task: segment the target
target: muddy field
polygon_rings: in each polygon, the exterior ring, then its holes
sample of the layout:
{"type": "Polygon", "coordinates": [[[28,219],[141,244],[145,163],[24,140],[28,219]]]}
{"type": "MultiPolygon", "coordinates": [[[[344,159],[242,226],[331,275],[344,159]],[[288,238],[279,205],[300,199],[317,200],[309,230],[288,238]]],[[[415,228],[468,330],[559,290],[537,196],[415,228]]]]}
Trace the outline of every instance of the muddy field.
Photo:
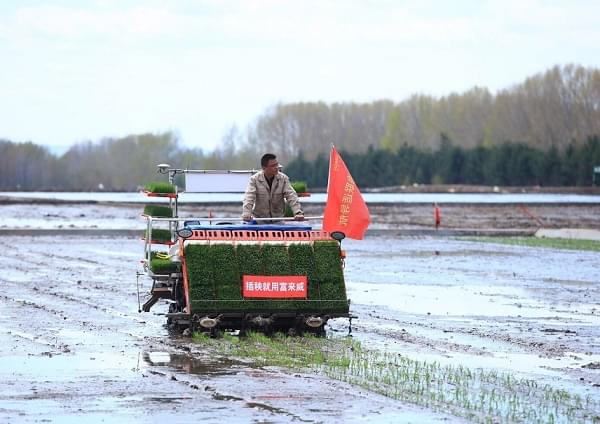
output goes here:
{"type": "MultiPolygon", "coordinates": [[[[467,204],[449,203],[439,205],[441,210],[441,230],[490,230],[530,233],[539,228],[581,228],[600,229],[600,203],[578,204],[467,204]]],[[[140,216],[143,208],[143,204],[92,204],[42,203],[24,204],[20,202],[2,202],[0,197],[0,231],[12,229],[120,229],[127,230],[144,228],[144,223],[140,216]]],[[[420,231],[434,229],[433,205],[429,204],[376,204],[369,204],[372,222],[369,229],[374,231],[385,229],[393,231],[399,235],[412,234],[414,230],[420,231]]],[[[195,205],[181,204],[179,211],[181,217],[202,217],[213,216],[217,219],[240,220],[240,204],[224,203],[220,204],[195,205]]],[[[304,208],[306,216],[319,216],[323,214],[324,204],[305,203],[304,208]]]]}
{"type": "MultiPolygon", "coordinates": [[[[136,280],[143,243],[134,236],[73,235],[68,232],[37,236],[35,231],[22,231],[46,225],[50,229],[130,228],[139,216],[134,207],[86,205],[57,206],[41,205],[25,210],[7,204],[0,207],[3,229],[20,228],[18,232],[0,231],[4,268],[0,275],[0,354],[4,365],[0,371],[0,422],[240,422],[462,422],[461,418],[394,400],[312,373],[287,372],[276,368],[257,368],[233,358],[212,356],[189,340],[169,333],[165,325],[166,303],[157,304],[150,313],[139,313],[136,280]]],[[[416,216],[430,212],[430,206],[410,207],[406,205],[390,211],[371,209],[377,223],[395,229],[394,236],[377,231],[362,241],[343,241],[348,255],[345,271],[352,312],[359,318],[353,321],[353,336],[369,348],[400,353],[411,358],[509,372],[600,402],[600,253],[485,244],[442,236],[402,236],[402,228],[428,228],[428,222],[419,223],[416,216]]],[[[586,222],[585,228],[598,228],[598,206],[579,207],[531,207],[529,212],[541,219],[562,222],[556,226],[577,226],[575,222],[586,222]]],[[[513,206],[486,215],[485,221],[469,220],[472,214],[463,208],[462,227],[510,221],[508,217],[518,217],[520,226],[530,222],[513,206]]],[[[328,327],[328,337],[343,337],[347,332],[347,320],[337,320],[328,327]]],[[[145,301],[151,282],[140,276],[141,301],[145,301]]],[[[443,220],[451,225],[454,210],[443,209],[443,220]]]]}

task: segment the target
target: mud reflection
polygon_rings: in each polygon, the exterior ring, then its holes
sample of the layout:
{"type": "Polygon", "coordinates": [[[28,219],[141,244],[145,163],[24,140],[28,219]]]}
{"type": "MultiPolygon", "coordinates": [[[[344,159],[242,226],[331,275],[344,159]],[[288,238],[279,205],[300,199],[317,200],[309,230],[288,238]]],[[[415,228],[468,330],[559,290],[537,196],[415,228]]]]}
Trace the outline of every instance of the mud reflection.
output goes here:
{"type": "Polygon", "coordinates": [[[207,376],[219,376],[232,375],[239,372],[239,367],[243,365],[239,362],[228,359],[207,357],[193,357],[189,354],[180,354],[158,351],[145,351],[142,356],[145,363],[152,367],[169,367],[181,372],[191,374],[207,376]]]}

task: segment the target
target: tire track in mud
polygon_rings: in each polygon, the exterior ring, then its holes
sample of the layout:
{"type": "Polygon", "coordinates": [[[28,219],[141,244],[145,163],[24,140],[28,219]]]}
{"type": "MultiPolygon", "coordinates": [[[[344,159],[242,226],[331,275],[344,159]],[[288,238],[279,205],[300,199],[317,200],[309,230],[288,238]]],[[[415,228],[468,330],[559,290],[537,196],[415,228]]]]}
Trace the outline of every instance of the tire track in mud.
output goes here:
{"type": "Polygon", "coordinates": [[[20,340],[17,346],[12,346],[12,351],[26,349],[28,345],[20,345],[24,340],[37,346],[34,351],[40,346],[45,349],[50,348],[50,351],[37,352],[37,354],[49,356],[71,352],[70,345],[65,341],[59,339],[56,331],[48,328],[62,325],[68,319],[64,311],[51,308],[46,306],[42,303],[4,295],[1,295],[0,300],[3,306],[3,319],[0,323],[2,328],[2,333],[6,338],[20,340]],[[44,323],[42,327],[38,323],[44,323]]]}
{"type": "Polygon", "coordinates": [[[472,346],[472,345],[446,341],[439,338],[428,337],[423,335],[419,335],[412,329],[425,328],[439,332],[440,335],[459,331],[440,326],[420,324],[414,321],[405,321],[383,316],[379,314],[371,312],[364,312],[365,315],[374,320],[374,322],[367,324],[353,324],[353,328],[360,330],[367,334],[376,334],[385,338],[408,345],[412,345],[416,348],[426,348],[429,352],[445,355],[449,352],[466,353],[481,356],[492,356],[491,352],[472,346]],[[392,326],[400,328],[393,330],[392,326]]]}
{"type": "MultiPolygon", "coordinates": [[[[37,252],[33,249],[19,250],[20,244],[16,244],[17,249],[8,250],[7,259],[11,264],[11,268],[24,275],[35,274],[41,270],[43,277],[50,276],[53,287],[68,288],[64,281],[73,282],[73,277],[77,277],[77,282],[94,282],[104,287],[94,287],[99,290],[108,290],[117,295],[127,294],[127,290],[131,290],[131,286],[124,281],[123,276],[133,281],[135,277],[135,269],[128,259],[114,257],[109,261],[102,262],[90,259],[85,255],[86,251],[77,250],[70,255],[63,254],[57,255],[44,250],[37,252]],[[60,259],[59,264],[51,259],[60,259]],[[31,269],[33,264],[38,269],[31,269]]],[[[89,288],[87,285],[78,288],[89,288]]]]}
{"type": "MultiPolygon", "coordinates": [[[[108,256],[105,262],[88,259],[90,251],[105,247],[106,242],[93,240],[62,240],[66,242],[51,242],[50,250],[42,245],[52,239],[47,237],[41,239],[12,237],[8,242],[13,247],[7,250],[7,261],[14,265],[8,274],[0,276],[0,301],[5,305],[12,303],[10,318],[6,323],[7,336],[26,338],[33,342],[41,342],[39,334],[51,335],[49,345],[54,354],[71,352],[68,347],[74,343],[73,336],[61,336],[61,329],[84,335],[92,334],[95,338],[102,339],[104,334],[121,333],[130,337],[135,333],[128,323],[145,324],[147,320],[133,314],[135,302],[128,279],[123,278],[123,270],[131,265],[115,256],[108,256]],[[77,248],[70,248],[71,241],[76,241],[77,248]],[[61,253],[52,253],[53,248],[61,249],[61,253]],[[131,310],[126,300],[131,299],[131,310]]],[[[136,340],[143,341],[145,336],[137,336],[136,340]]]]}
{"type": "MultiPolygon", "coordinates": [[[[96,304],[93,298],[79,297],[74,296],[62,293],[38,290],[39,293],[51,297],[57,298],[61,300],[67,301],[80,306],[84,306],[98,311],[103,312],[111,317],[123,318],[140,323],[145,323],[145,320],[136,316],[125,313],[113,308],[96,304]]],[[[38,309],[43,307],[37,305],[38,309]]],[[[29,302],[27,302],[34,305],[36,304],[29,302]]]]}
{"type": "MultiPolygon", "coordinates": [[[[17,298],[11,297],[4,295],[0,296],[0,298],[5,302],[9,301],[15,303],[19,305],[19,307],[26,308],[31,308],[47,312],[49,314],[60,317],[60,318],[65,319],[64,311],[55,310],[48,307],[42,304],[17,298]]],[[[0,280],[0,284],[5,284],[5,281],[0,280]]]]}
{"type": "Polygon", "coordinates": [[[154,338],[164,337],[166,332],[154,316],[139,317],[129,312],[137,311],[131,288],[135,286],[135,274],[131,262],[107,255],[104,261],[87,260],[92,250],[105,247],[105,242],[85,239],[68,240],[43,246],[47,240],[16,238],[10,238],[10,254],[6,255],[11,271],[0,275],[0,344],[0,358],[10,371],[0,372],[0,405],[0,423],[18,416],[22,420],[34,421],[52,417],[58,421],[64,416],[96,417],[123,417],[122,421],[131,421],[132,411],[142,411],[157,403],[150,399],[160,399],[167,391],[168,382],[153,381],[152,385],[144,381],[156,379],[127,367],[133,355],[153,344],[154,338]],[[138,399],[145,406],[133,409],[128,405],[138,399]],[[60,253],[51,253],[56,248],[60,253]]]}
{"type": "MultiPolygon", "coordinates": [[[[525,323],[521,321],[514,321],[512,330],[502,330],[498,328],[499,321],[491,322],[485,319],[480,322],[479,328],[471,325],[459,326],[452,326],[445,322],[438,323],[429,320],[427,324],[412,321],[405,321],[369,312],[364,313],[377,323],[372,325],[356,324],[352,325],[357,329],[362,329],[366,332],[372,333],[421,348],[426,348],[433,352],[444,354],[448,352],[465,353],[481,356],[495,356],[490,350],[478,348],[470,344],[451,342],[437,338],[418,335],[410,328],[420,328],[435,332],[441,337],[446,334],[456,334],[468,337],[475,337],[482,341],[487,340],[504,343],[510,348],[548,358],[557,358],[565,356],[569,350],[568,344],[559,338],[564,337],[576,337],[580,332],[589,333],[578,326],[576,330],[561,328],[549,329],[546,325],[533,322],[525,323]],[[549,335],[557,334],[558,340],[549,340],[549,335]],[[391,325],[400,327],[400,330],[389,329],[391,325]],[[523,333],[522,337],[516,336],[518,332],[523,333]],[[523,328],[523,324],[528,324],[527,328],[523,328]]],[[[557,319],[557,324],[564,325],[564,320],[557,319]]],[[[505,325],[510,323],[504,321],[505,325]]]]}
{"type": "MultiPolygon", "coordinates": [[[[56,303],[52,299],[59,300],[59,305],[66,306],[65,301],[73,305],[69,310],[72,314],[82,307],[92,309],[103,312],[111,317],[123,318],[141,323],[145,323],[145,320],[134,315],[123,312],[113,306],[109,306],[97,302],[107,298],[106,291],[102,288],[102,281],[92,285],[86,285],[82,284],[80,279],[74,287],[68,287],[57,283],[46,288],[48,286],[35,281],[30,282],[37,285],[31,287],[22,283],[4,279],[0,279],[5,287],[13,286],[11,293],[18,293],[23,297],[35,299],[36,300],[25,300],[12,296],[2,296],[7,300],[12,300],[26,306],[46,310],[64,319],[68,316],[68,312],[63,310],[54,310],[45,305],[49,303],[56,303]],[[80,291],[91,291],[92,294],[84,294],[80,291]],[[62,287],[63,291],[59,291],[62,287]],[[69,288],[68,292],[65,288],[69,288]]],[[[111,291],[110,296],[126,298],[130,298],[130,293],[118,292],[111,291]]]]}

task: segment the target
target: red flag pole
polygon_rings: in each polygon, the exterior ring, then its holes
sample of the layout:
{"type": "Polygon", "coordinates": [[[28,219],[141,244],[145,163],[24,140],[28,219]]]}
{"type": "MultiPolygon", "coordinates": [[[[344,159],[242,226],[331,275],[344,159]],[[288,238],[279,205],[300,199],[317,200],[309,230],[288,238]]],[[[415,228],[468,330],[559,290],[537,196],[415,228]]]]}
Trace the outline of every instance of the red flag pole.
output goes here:
{"type": "Polygon", "coordinates": [[[435,229],[437,230],[441,224],[441,211],[437,203],[434,203],[434,215],[435,229]]]}

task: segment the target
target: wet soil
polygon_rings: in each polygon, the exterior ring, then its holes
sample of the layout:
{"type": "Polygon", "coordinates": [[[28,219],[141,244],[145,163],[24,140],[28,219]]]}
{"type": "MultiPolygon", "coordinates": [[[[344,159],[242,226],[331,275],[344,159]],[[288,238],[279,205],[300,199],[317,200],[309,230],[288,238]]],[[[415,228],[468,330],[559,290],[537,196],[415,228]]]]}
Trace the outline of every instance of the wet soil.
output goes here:
{"type": "Polygon", "coordinates": [[[510,246],[497,244],[435,238],[412,238],[398,239],[372,238],[359,242],[347,242],[346,247],[350,264],[346,269],[349,295],[354,301],[354,312],[360,316],[355,326],[359,336],[385,348],[450,363],[512,371],[531,378],[565,386],[570,390],[600,397],[600,372],[593,366],[600,358],[600,269],[597,265],[600,255],[596,252],[589,252],[510,246]]]}
{"type": "MultiPolygon", "coordinates": [[[[150,313],[138,313],[136,278],[143,244],[135,237],[111,236],[32,235],[0,235],[4,268],[0,274],[0,356],[4,366],[0,370],[0,422],[145,422],[224,422],[461,422],[457,418],[385,398],[353,386],[309,373],[292,373],[273,368],[256,368],[232,358],[214,357],[185,338],[170,333],[165,325],[166,302],[157,304],[150,313]]],[[[345,274],[353,314],[353,336],[370,348],[401,352],[411,358],[506,371],[600,400],[600,253],[486,244],[444,237],[391,237],[379,232],[361,241],[343,241],[347,256],[345,274]]],[[[138,216],[133,207],[111,207],[104,211],[96,205],[59,206],[61,210],[46,207],[34,211],[0,210],[0,216],[22,215],[24,220],[43,212],[55,223],[79,224],[77,217],[108,229],[110,222],[134,222],[138,216]]],[[[329,337],[343,337],[347,332],[347,320],[336,320],[327,328],[329,337]]],[[[418,207],[405,206],[387,215],[394,222],[418,207]]],[[[140,276],[141,303],[145,301],[151,281],[140,276]]],[[[559,210],[549,210],[545,215],[567,220],[559,210]]],[[[582,219],[596,207],[577,211],[582,219]]],[[[590,217],[587,225],[599,225],[590,217]]]]}
{"type": "MultiPolygon", "coordinates": [[[[437,422],[444,419],[445,415],[398,403],[355,387],[310,374],[289,373],[276,369],[259,369],[224,358],[210,357],[188,339],[169,333],[165,325],[166,304],[159,304],[149,313],[139,314],[136,287],[136,273],[142,243],[132,238],[1,236],[5,268],[0,275],[0,371],[0,422],[155,422],[163,420],[170,422],[292,422],[393,422],[420,421],[437,422]]],[[[150,288],[150,282],[142,278],[140,282],[143,301],[150,288]]]]}
{"type": "MultiPolygon", "coordinates": [[[[452,204],[439,204],[441,212],[441,230],[470,230],[483,229],[529,233],[539,228],[581,228],[600,229],[600,204],[452,204]]],[[[143,206],[139,204],[71,204],[67,203],[51,204],[0,204],[0,231],[11,229],[96,229],[100,230],[117,229],[130,230],[135,229],[144,230],[144,222],[140,218],[143,206]]],[[[372,221],[369,230],[376,232],[383,229],[397,231],[400,235],[418,231],[435,229],[433,206],[429,204],[375,204],[369,206],[372,221]]],[[[225,203],[210,205],[195,205],[181,204],[178,214],[182,217],[205,217],[212,216],[217,220],[239,221],[241,208],[239,204],[225,203]]],[[[319,216],[323,214],[324,204],[307,203],[303,205],[306,216],[319,216]]]]}

